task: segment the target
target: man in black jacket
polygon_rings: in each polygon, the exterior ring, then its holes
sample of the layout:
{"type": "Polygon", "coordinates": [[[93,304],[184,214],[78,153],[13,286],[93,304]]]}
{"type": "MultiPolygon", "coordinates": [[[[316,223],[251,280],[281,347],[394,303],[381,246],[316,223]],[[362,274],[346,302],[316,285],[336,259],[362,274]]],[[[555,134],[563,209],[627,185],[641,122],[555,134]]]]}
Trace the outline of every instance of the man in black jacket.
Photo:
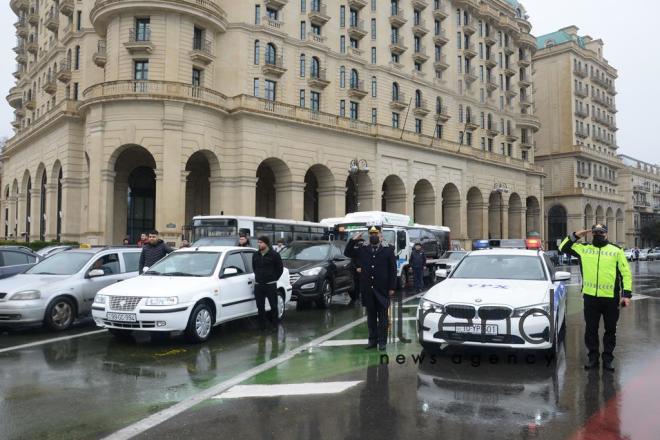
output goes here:
{"type": "Polygon", "coordinates": [[[347,257],[356,259],[357,269],[361,276],[360,281],[362,304],[367,310],[367,319],[369,335],[369,341],[367,349],[372,349],[378,346],[379,350],[386,350],[388,319],[388,310],[390,302],[390,297],[394,296],[397,282],[397,265],[393,247],[382,242],[380,237],[381,227],[373,226],[369,228],[369,241],[358,246],[357,242],[363,234],[358,233],[349,240],[344,252],[347,257]]]}
{"type": "Polygon", "coordinates": [[[424,282],[423,278],[424,274],[424,268],[426,264],[426,257],[422,249],[422,245],[418,241],[414,246],[409,259],[409,264],[412,269],[413,273],[414,285],[416,293],[420,293],[424,287],[424,282]]]}
{"type": "Polygon", "coordinates": [[[254,292],[258,313],[259,328],[263,330],[266,328],[265,307],[265,299],[267,298],[269,302],[271,310],[270,315],[270,322],[276,329],[279,323],[277,289],[277,283],[283,272],[283,264],[280,255],[270,247],[270,239],[266,236],[260,236],[257,242],[258,248],[258,252],[253,254],[253,269],[255,276],[255,287],[254,292]]]}
{"type": "Polygon", "coordinates": [[[173,250],[159,238],[159,231],[155,230],[148,233],[148,242],[143,245],[139,261],[139,273],[142,274],[145,267],[149,268],[150,267],[157,262],[173,251],[173,250]]]}

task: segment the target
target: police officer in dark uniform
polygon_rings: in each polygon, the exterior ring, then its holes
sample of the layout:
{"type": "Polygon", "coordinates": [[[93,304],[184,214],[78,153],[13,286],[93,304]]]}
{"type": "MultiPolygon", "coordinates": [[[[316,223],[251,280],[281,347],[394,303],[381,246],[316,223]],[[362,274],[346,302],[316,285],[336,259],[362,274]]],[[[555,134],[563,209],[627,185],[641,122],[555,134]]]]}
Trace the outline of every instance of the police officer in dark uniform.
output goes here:
{"type": "Polygon", "coordinates": [[[367,310],[367,319],[369,335],[369,341],[367,349],[372,349],[378,346],[379,350],[386,350],[388,319],[388,311],[390,298],[395,294],[397,273],[396,258],[393,247],[381,241],[381,228],[377,226],[370,226],[369,231],[369,240],[361,245],[356,242],[362,237],[362,232],[355,235],[348,241],[344,254],[350,258],[355,258],[357,269],[360,274],[360,284],[362,304],[367,310]]]}

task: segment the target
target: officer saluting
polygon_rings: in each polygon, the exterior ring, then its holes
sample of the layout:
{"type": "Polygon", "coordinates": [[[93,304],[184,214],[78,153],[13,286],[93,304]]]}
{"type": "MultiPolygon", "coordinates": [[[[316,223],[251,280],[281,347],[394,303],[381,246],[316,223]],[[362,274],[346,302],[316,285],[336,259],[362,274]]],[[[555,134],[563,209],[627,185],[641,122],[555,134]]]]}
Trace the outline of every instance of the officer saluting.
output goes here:
{"type": "Polygon", "coordinates": [[[362,304],[367,310],[367,317],[369,336],[369,343],[366,349],[372,349],[378,345],[379,350],[385,350],[386,346],[388,319],[388,312],[390,297],[394,295],[396,287],[396,276],[397,272],[396,259],[393,247],[381,242],[381,227],[372,225],[369,229],[369,241],[362,243],[357,242],[362,237],[362,233],[355,234],[348,242],[344,253],[348,257],[354,259],[360,276],[360,287],[362,304]]]}

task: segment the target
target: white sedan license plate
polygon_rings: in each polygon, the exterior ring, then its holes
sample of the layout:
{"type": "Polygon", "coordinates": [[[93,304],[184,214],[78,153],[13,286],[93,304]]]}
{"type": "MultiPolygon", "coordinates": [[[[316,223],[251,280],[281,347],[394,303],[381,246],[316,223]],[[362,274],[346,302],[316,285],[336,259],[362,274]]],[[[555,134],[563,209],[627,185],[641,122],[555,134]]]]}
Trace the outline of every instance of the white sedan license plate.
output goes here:
{"type": "MultiPolygon", "coordinates": [[[[456,325],[455,333],[482,334],[483,325],[479,324],[467,325],[456,325]]],[[[498,335],[498,325],[485,325],[485,335],[498,335]]]]}
{"type": "Polygon", "coordinates": [[[137,321],[136,314],[122,313],[116,313],[108,312],[107,315],[107,319],[111,321],[124,322],[135,322],[137,321]]]}

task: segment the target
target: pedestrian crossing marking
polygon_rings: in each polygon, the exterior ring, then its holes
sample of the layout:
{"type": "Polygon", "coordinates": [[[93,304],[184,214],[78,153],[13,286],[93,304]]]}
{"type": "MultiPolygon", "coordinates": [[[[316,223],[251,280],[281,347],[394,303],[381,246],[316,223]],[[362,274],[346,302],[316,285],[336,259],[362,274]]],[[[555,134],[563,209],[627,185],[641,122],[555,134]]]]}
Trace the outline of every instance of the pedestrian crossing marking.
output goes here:
{"type": "Polygon", "coordinates": [[[238,385],[231,388],[225,392],[213,397],[215,399],[232,399],[243,398],[266,397],[292,396],[309,395],[317,395],[338,394],[347,390],[361,383],[363,381],[346,381],[344,382],[307,383],[289,384],[257,385],[238,385]]]}

